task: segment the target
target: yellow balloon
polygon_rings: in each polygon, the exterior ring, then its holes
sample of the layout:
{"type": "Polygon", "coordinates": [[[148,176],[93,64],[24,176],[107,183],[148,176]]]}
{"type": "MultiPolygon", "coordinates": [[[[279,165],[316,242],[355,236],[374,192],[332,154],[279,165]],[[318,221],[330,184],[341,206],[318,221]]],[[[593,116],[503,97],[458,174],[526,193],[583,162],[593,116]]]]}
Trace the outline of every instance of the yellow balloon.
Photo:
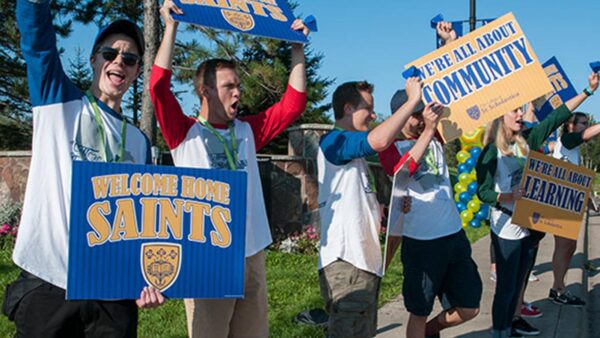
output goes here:
{"type": "Polygon", "coordinates": [[[460,193],[462,192],[456,192],[454,196],[456,202],[459,202],[460,200],[460,193]]]}
{"type": "Polygon", "coordinates": [[[463,173],[459,175],[459,182],[466,186],[473,180],[471,175],[466,173],[463,173]]]}
{"type": "Polygon", "coordinates": [[[465,184],[458,182],[460,183],[455,184],[454,189],[456,193],[461,193],[467,191],[467,187],[468,188],[465,184]]]}
{"type": "Polygon", "coordinates": [[[462,211],[460,214],[461,219],[463,223],[467,223],[472,220],[473,216],[473,212],[467,209],[467,210],[462,211]]]}
{"type": "Polygon", "coordinates": [[[462,163],[466,161],[470,156],[470,155],[467,151],[463,150],[459,150],[461,151],[457,152],[456,157],[459,163],[462,163]]]}
{"type": "Polygon", "coordinates": [[[468,202],[467,207],[472,213],[476,213],[480,208],[480,203],[478,200],[472,199],[472,200],[468,202]]]}
{"type": "Polygon", "coordinates": [[[459,138],[463,149],[468,150],[474,147],[483,147],[483,137],[485,131],[483,127],[480,127],[471,132],[463,133],[459,138]]]}
{"type": "Polygon", "coordinates": [[[462,223],[462,228],[467,228],[468,224],[468,221],[467,223],[463,222],[462,223]]]}

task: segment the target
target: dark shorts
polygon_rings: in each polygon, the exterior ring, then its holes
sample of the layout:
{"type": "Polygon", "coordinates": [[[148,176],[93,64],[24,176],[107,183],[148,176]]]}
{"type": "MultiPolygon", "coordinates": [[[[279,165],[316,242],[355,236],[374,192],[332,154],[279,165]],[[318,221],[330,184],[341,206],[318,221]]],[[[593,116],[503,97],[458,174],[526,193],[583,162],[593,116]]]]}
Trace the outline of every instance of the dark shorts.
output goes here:
{"type": "Polygon", "coordinates": [[[482,291],[482,282],[478,272],[477,266],[471,257],[471,248],[463,230],[451,235],[431,240],[419,240],[403,237],[401,256],[404,270],[403,294],[405,306],[410,313],[419,316],[427,316],[431,313],[436,296],[443,300],[444,308],[479,308],[482,291]]]}
{"type": "Polygon", "coordinates": [[[39,285],[23,294],[15,310],[14,319],[17,330],[17,337],[38,337],[42,338],[63,337],[137,337],[138,310],[134,300],[105,301],[92,300],[78,301],[65,301],[65,290],[43,281],[32,275],[23,272],[15,284],[26,278],[40,281],[39,285]]]}

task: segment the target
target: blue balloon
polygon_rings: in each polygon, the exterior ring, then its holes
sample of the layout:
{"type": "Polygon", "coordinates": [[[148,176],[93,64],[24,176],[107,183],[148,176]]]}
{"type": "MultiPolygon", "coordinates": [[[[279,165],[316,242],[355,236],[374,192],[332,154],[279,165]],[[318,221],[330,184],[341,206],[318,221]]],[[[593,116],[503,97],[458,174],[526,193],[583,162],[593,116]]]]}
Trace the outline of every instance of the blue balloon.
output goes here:
{"type": "Polygon", "coordinates": [[[467,205],[466,207],[465,203],[459,202],[457,202],[456,205],[459,211],[460,212],[461,212],[467,209],[467,205]]]}
{"type": "Polygon", "coordinates": [[[488,218],[488,214],[487,210],[482,210],[482,208],[481,207],[484,205],[481,205],[480,209],[480,210],[476,212],[474,216],[479,220],[486,220],[488,218]]]}
{"type": "Polygon", "coordinates": [[[467,188],[467,192],[473,195],[475,195],[477,193],[477,189],[478,187],[477,182],[470,182],[467,188]]]}
{"type": "Polygon", "coordinates": [[[464,173],[468,173],[470,171],[466,165],[465,163],[462,163],[457,166],[458,174],[464,173]]]}
{"type": "Polygon", "coordinates": [[[489,207],[491,207],[487,204],[482,203],[480,207],[480,211],[486,212],[485,213],[487,216],[489,213],[489,207]]]}
{"type": "Polygon", "coordinates": [[[476,160],[478,160],[477,159],[481,153],[481,148],[479,147],[472,147],[469,152],[472,155],[470,156],[476,160]]]}
{"type": "Polygon", "coordinates": [[[467,192],[462,192],[459,196],[460,202],[464,203],[465,205],[470,201],[472,196],[467,192]]]}
{"type": "Polygon", "coordinates": [[[474,219],[469,222],[469,226],[473,228],[477,228],[481,226],[480,222],[481,221],[474,219]]]}
{"type": "Polygon", "coordinates": [[[473,157],[469,157],[464,163],[467,167],[469,170],[469,171],[475,168],[476,162],[476,161],[473,157]]]}

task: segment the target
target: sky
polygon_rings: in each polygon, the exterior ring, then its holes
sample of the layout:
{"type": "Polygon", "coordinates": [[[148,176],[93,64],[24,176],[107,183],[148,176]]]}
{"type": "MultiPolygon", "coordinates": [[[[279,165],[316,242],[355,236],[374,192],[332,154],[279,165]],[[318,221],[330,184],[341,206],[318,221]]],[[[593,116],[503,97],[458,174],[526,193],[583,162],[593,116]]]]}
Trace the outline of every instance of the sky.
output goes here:
{"type": "MultiPolygon", "coordinates": [[[[404,80],[401,75],[405,65],[435,50],[435,32],[430,26],[430,19],[440,13],[449,21],[468,20],[470,0],[391,0],[383,1],[329,0],[299,0],[295,15],[302,18],[312,14],[317,18],[319,31],[310,35],[310,48],[325,55],[318,74],[335,80],[324,103],[331,101],[331,94],[337,86],[347,81],[366,80],[374,84],[375,110],[380,117],[384,118],[390,115],[389,101],[396,90],[404,87],[404,80]]],[[[600,36],[599,28],[600,0],[476,0],[476,15],[478,19],[494,18],[512,12],[522,28],[538,58],[542,63],[555,55],[579,93],[587,86],[587,77],[591,72],[589,62],[600,60],[600,36]]],[[[67,58],[73,58],[75,48],[80,47],[88,56],[91,48],[91,37],[96,34],[98,28],[75,26],[75,32],[68,39],[60,40],[58,44],[66,49],[62,64],[68,64],[67,58]]],[[[600,120],[600,91],[589,99],[577,110],[594,114],[596,120],[600,120]]],[[[187,95],[181,101],[185,111],[190,112],[198,100],[195,96],[187,95]]],[[[178,89],[192,91],[191,84],[178,89]]]]}

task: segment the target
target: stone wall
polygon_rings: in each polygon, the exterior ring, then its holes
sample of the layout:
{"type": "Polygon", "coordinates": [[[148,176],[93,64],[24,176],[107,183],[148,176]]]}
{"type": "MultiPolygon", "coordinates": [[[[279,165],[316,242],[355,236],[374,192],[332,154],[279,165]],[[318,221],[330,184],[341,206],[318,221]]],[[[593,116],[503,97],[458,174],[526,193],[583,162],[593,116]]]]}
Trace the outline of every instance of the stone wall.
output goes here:
{"type": "Polygon", "coordinates": [[[0,205],[10,200],[17,202],[21,202],[23,201],[31,157],[31,151],[0,151],[0,205]]]}
{"type": "MultiPolygon", "coordinates": [[[[316,159],[318,150],[319,140],[322,135],[332,129],[332,125],[308,124],[288,129],[289,136],[288,155],[259,155],[259,167],[267,212],[274,235],[291,233],[302,229],[302,226],[310,224],[319,227],[317,166],[316,159]]],[[[0,204],[4,201],[10,199],[17,202],[22,202],[24,194],[30,160],[31,152],[27,151],[19,152],[0,152],[0,204]]],[[[378,201],[386,206],[389,202],[391,184],[389,179],[375,158],[369,165],[376,177],[378,201]]],[[[161,163],[166,164],[172,162],[168,153],[163,153],[161,163]]]]}

